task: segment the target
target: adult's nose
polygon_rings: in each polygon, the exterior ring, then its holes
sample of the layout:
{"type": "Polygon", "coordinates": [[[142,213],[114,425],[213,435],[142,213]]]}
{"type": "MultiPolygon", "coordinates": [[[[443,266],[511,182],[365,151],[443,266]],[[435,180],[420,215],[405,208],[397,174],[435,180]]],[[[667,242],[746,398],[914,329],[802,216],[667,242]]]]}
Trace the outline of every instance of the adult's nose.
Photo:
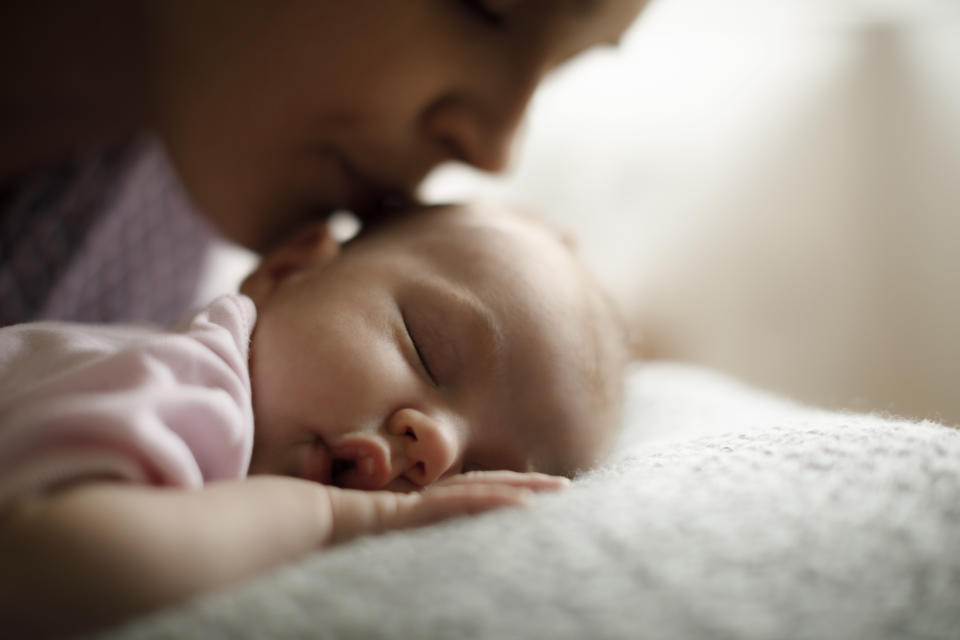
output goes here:
{"type": "Polygon", "coordinates": [[[459,463],[461,456],[461,444],[457,432],[449,420],[442,417],[428,415],[416,409],[403,408],[394,412],[388,420],[387,430],[398,449],[395,464],[401,465],[398,475],[421,487],[426,486],[438,480],[459,463]]]}
{"type": "Polygon", "coordinates": [[[474,166],[484,171],[499,172],[507,168],[514,139],[542,73],[537,66],[518,64],[514,69],[506,70],[487,79],[481,77],[464,88],[440,96],[424,111],[423,126],[426,136],[448,157],[474,166]]]}

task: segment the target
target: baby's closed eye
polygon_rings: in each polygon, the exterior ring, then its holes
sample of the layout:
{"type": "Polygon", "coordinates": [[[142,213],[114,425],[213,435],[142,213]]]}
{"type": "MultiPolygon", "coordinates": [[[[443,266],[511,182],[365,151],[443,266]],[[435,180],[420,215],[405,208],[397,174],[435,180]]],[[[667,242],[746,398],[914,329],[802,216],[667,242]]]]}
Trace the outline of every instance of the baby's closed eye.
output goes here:
{"type": "Polygon", "coordinates": [[[438,387],[451,385],[457,380],[462,364],[456,329],[449,318],[445,318],[441,312],[425,305],[418,305],[417,308],[406,310],[404,314],[405,325],[418,357],[427,375],[433,384],[438,387]]]}

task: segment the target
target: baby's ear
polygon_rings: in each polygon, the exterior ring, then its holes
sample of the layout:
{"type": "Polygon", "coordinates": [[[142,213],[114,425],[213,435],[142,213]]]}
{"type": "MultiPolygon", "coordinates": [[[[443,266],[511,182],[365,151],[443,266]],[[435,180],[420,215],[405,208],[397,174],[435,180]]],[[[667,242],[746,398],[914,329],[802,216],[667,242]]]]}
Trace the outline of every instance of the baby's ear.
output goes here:
{"type": "Polygon", "coordinates": [[[340,245],[331,232],[327,222],[311,223],[294,234],[291,238],[265,256],[257,267],[242,283],[239,291],[251,297],[258,306],[273,290],[281,282],[289,276],[305,269],[328,263],[340,253],[340,245]]]}

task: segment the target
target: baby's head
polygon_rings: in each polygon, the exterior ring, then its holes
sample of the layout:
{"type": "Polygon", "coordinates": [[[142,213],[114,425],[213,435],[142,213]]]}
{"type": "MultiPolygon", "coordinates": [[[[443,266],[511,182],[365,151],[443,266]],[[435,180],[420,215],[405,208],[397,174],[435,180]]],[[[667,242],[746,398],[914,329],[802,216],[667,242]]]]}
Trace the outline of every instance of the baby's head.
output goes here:
{"type": "Polygon", "coordinates": [[[258,307],[258,320],[252,337],[251,364],[256,437],[250,473],[279,473],[357,489],[415,489],[454,473],[478,469],[506,469],[570,475],[599,461],[612,442],[618,420],[626,347],[622,327],[611,304],[560,236],[534,220],[504,211],[463,207],[435,207],[408,215],[362,235],[341,249],[322,225],[309,228],[268,257],[242,286],[258,307]]]}

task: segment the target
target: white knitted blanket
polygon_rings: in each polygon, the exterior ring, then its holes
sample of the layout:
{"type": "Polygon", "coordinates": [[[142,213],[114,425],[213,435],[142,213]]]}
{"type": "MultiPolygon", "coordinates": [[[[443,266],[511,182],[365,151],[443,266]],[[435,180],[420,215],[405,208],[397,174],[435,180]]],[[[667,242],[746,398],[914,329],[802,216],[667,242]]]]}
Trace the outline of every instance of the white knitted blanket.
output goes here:
{"type": "Polygon", "coordinates": [[[708,372],[672,365],[646,364],[632,373],[623,444],[609,465],[582,478],[566,493],[541,497],[530,509],[503,512],[365,540],[324,553],[260,579],[135,622],[104,636],[116,640],[159,638],[652,638],[845,639],[960,638],[960,430],[934,424],[812,410],[765,395],[708,372]]]}

